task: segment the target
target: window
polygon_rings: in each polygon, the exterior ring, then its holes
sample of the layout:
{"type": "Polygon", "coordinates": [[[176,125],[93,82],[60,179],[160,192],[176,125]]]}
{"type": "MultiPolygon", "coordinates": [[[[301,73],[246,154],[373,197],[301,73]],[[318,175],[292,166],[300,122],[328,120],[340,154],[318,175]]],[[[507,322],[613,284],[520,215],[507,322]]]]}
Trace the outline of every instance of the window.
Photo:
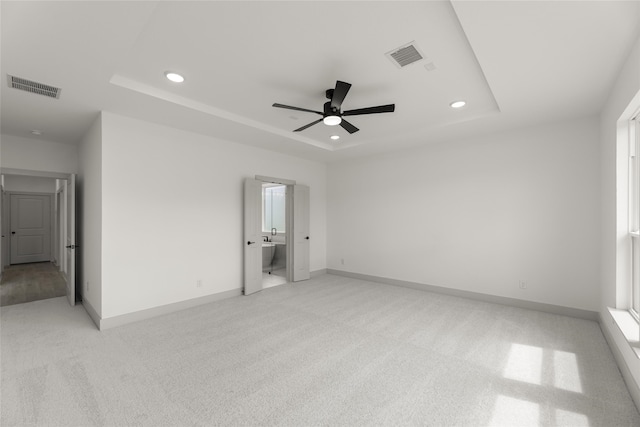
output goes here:
{"type": "Polygon", "coordinates": [[[631,300],[630,306],[631,312],[637,319],[640,312],[640,123],[638,115],[629,122],[629,152],[630,156],[629,165],[629,227],[631,239],[632,251],[632,261],[631,288],[630,292],[631,300]]]}
{"type": "Polygon", "coordinates": [[[285,218],[286,196],[286,186],[281,185],[277,186],[264,185],[262,191],[263,207],[263,232],[270,232],[275,228],[277,233],[284,234],[286,225],[285,218]]]}

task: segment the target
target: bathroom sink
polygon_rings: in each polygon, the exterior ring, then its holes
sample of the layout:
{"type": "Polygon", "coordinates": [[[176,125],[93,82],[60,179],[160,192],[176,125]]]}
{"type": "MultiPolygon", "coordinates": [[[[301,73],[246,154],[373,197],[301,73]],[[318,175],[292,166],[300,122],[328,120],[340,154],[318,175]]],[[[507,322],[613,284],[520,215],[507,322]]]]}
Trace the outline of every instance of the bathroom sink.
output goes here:
{"type": "Polygon", "coordinates": [[[263,242],[262,245],[262,247],[274,247],[275,245],[274,243],[270,242],[263,242]]]}

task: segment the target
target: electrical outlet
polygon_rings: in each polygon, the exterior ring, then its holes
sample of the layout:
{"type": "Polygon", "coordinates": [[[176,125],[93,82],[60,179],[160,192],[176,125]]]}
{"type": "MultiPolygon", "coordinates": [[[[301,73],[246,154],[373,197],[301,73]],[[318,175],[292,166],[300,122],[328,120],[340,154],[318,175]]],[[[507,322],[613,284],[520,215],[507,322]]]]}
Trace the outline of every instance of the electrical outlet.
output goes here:
{"type": "Polygon", "coordinates": [[[88,292],[90,287],[90,283],[91,282],[87,281],[86,282],[85,290],[88,292]]]}
{"type": "Polygon", "coordinates": [[[527,282],[522,280],[520,280],[519,283],[519,288],[525,290],[523,289],[527,289],[527,282]]]}
{"type": "Polygon", "coordinates": [[[196,282],[196,286],[197,288],[201,288],[202,286],[202,279],[198,279],[196,282]]]}
{"type": "Polygon", "coordinates": [[[344,259],[343,257],[341,260],[341,265],[344,265],[345,264],[344,259]]]}

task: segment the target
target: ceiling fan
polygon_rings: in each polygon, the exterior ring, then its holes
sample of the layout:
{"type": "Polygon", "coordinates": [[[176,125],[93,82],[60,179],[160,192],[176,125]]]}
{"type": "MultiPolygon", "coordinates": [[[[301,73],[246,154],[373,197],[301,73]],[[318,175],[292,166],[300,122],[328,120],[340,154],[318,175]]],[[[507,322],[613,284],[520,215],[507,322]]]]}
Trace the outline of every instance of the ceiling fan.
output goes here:
{"type": "Polygon", "coordinates": [[[335,89],[327,89],[326,96],[329,101],[324,104],[324,110],[323,112],[275,103],[274,102],[273,107],[282,108],[313,113],[321,115],[320,119],[294,130],[295,133],[306,129],[320,122],[324,122],[326,125],[331,126],[339,125],[351,134],[356,133],[359,129],[341,117],[349,116],[380,113],[393,112],[395,109],[395,104],[391,104],[379,106],[357,109],[341,112],[341,106],[351,86],[351,84],[337,80],[335,89]]]}

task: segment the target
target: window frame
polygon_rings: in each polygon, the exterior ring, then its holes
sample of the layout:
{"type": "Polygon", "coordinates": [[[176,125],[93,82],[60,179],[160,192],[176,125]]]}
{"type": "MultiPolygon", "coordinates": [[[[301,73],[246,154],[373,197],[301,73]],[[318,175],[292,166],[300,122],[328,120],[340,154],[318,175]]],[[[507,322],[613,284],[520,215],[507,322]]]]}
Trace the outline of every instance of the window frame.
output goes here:
{"type": "Polygon", "coordinates": [[[640,113],[636,113],[629,121],[629,227],[629,233],[631,245],[631,271],[629,311],[636,321],[640,321],[640,113]]]}
{"type": "MultiPolygon", "coordinates": [[[[281,235],[286,234],[286,195],[288,186],[281,184],[276,184],[272,185],[263,185],[262,190],[262,233],[272,233],[273,228],[266,228],[267,209],[266,196],[267,192],[275,188],[284,188],[284,220],[284,230],[276,229],[276,234],[281,235]]],[[[272,210],[270,214],[272,221],[273,226],[273,205],[271,204],[272,210]]]]}

